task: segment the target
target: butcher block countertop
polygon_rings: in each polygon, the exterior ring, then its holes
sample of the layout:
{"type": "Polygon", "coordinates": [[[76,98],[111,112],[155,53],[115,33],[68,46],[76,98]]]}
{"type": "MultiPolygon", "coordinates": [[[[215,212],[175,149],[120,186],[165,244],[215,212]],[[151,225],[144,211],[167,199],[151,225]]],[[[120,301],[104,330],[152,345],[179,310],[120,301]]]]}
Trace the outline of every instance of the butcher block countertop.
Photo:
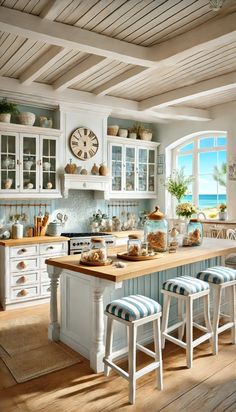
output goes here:
{"type": "Polygon", "coordinates": [[[24,237],[20,239],[12,239],[0,240],[0,245],[3,246],[17,246],[29,244],[33,244],[51,243],[67,241],[70,239],[68,237],[60,236],[38,236],[36,237],[24,237]]]}
{"type": "MultiPolygon", "coordinates": [[[[141,276],[164,270],[189,264],[219,256],[224,256],[234,252],[236,252],[236,241],[231,240],[208,238],[204,238],[202,245],[197,247],[180,247],[175,254],[165,253],[158,259],[134,262],[135,261],[123,261],[127,264],[125,268],[117,268],[113,265],[105,266],[87,266],[80,264],[80,259],[79,255],[74,255],[57,258],[47,259],[46,263],[52,266],[73,271],[116,282],[141,276]]],[[[116,254],[126,250],[125,246],[118,246],[120,247],[109,248],[109,256],[114,262],[122,259],[117,259],[116,254]]]]}

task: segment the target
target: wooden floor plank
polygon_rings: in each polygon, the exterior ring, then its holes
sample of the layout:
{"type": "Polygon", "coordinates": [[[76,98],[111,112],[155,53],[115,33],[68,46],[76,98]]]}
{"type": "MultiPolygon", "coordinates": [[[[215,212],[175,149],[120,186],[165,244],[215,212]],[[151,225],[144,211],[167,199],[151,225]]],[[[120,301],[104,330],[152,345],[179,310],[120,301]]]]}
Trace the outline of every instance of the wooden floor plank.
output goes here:
{"type": "MultiPolygon", "coordinates": [[[[214,410],[221,412],[236,412],[236,346],[231,344],[230,332],[220,334],[219,356],[212,356],[210,345],[206,342],[194,350],[194,360],[192,369],[188,370],[185,365],[185,354],[182,349],[168,342],[163,353],[164,361],[164,390],[160,393],[155,387],[155,372],[150,373],[138,380],[136,405],[131,407],[128,403],[128,383],[122,378],[113,372],[107,378],[100,374],[95,374],[91,371],[88,360],[83,359],[83,363],[43,376],[21,384],[16,384],[5,366],[0,361],[0,412],[98,412],[102,411],[107,412],[114,411],[157,412],[161,410],[165,412],[173,412],[183,411],[194,412],[194,408],[202,412],[214,410]],[[212,405],[217,409],[211,409],[212,405]]],[[[0,312],[0,322],[4,322],[16,316],[26,316],[33,313],[48,316],[48,305],[41,305],[37,307],[5,312],[0,312]]],[[[150,359],[145,355],[138,352],[137,363],[139,368],[144,366],[150,359]]],[[[120,366],[127,368],[127,361],[121,361],[120,366]]]]}

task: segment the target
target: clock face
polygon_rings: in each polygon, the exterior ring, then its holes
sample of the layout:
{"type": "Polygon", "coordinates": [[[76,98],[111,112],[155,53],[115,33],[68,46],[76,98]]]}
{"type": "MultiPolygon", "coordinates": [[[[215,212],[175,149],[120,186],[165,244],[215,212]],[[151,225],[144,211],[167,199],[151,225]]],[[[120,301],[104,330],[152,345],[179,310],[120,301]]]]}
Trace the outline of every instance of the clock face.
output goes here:
{"type": "Polygon", "coordinates": [[[97,152],[98,151],[99,143],[97,138],[93,131],[91,129],[83,127],[80,127],[74,131],[70,137],[70,147],[74,155],[81,160],[85,160],[89,159],[94,156],[97,152]]]}

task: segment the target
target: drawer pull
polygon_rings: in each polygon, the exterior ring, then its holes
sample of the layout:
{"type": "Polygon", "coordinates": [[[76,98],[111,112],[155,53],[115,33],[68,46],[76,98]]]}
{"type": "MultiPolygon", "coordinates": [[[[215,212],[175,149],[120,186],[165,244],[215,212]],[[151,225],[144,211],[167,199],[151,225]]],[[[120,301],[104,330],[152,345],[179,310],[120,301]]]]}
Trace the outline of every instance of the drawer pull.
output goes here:
{"type": "Polygon", "coordinates": [[[83,185],[84,188],[86,188],[86,182],[84,182],[83,185]]]}
{"type": "Polygon", "coordinates": [[[53,250],[55,248],[53,246],[49,246],[48,245],[47,250],[53,250]]]}
{"type": "Polygon", "coordinates": [[[26,283],[28,279],[26,276],[23,276],[19,278],[19,282],[22,283],[26,283]]]}
{"type": "Polygon", "coordinates": [[[26,290],[24,289],[20,291],[18,295],[23,296],[27,296],[29,292],[26,290]]]}
{"type": "Polygon", "coordinates": [[[19,250],[18,253],[19,254],[26,253],[27,251],[27,249],[23,248],[19,250]]]}
{"type": "Polygon", "coordinates": [[[17,267],[20,269],[25,269],[27,266],[26,262],[22,261],[18,263],[17,267]]]}

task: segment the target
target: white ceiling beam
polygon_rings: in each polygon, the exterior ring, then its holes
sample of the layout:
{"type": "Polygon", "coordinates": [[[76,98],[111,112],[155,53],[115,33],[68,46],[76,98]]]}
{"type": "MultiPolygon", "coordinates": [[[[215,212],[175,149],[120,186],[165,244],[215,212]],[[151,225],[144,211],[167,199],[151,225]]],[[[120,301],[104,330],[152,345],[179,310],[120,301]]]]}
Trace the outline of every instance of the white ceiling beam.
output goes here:
{"type": "Polygon", "coordinates": [[[71,4],[71,0],[49,0],[44,7],[44,8],[40,14],[40,16],[41,18],[53,21],[67,6],[70,2],[71,4]]]}
{"type": "Polygon", "coordinates": [[[236,40],[236,12],[217,20],[204,23],[198,27],[155,46],[149,47],[150,58],[157,63],[153,68],[134,68],[114,78],[95,89],[93,93],[100,95],[108,94],[115,90],[121,86],[131,83],[137,79],[142,78],[144,74],[149,75],[154,70],[161,67],[174,64],[188,56],[191,53],[196,53],[204,49],[210,48],[214,46],[220,45],[232,40],[236,40]]]}
{"type": "Polygon", "coordinates": [[[177,120],[184,120],[203,121],[207,121],[212,120],[212,119],[208,110],[204,109],[200,109],[189,107],[179,106],[177,107],[167,107],[162,109],[148,110],[148,113],[157,114],[159,118],[177,120]]]}
{"type": "Polygon", "coordinates": [[[225,75],[215,77],[211,79],[202,81],[198,83],[191,85],[182,87],[153,97],[142,100],[139,104],[139,110],[149,110],[155,107],[161,108],[178,104],[182,104],[187,102],[189,100],[197,97],[201,97],[213,94],[217,92],[228,90],[235,88],[236,84],[236,71],[225,75]]]}
{"type": "Polygon", "coordinates": [[[149,47],[150,56],[155,62],[165,61],[166,64],[173,63],[188,56],[190,51],[193,53],[224,44],[236,40],[236,12],[229,14],[216,20],[206,22],[193,29],[186,32],[162,43],[149,47]]]}
{"type": "Polygon", "coordinates": [[[57,61],[67,53],[68,53],[68,50],[61,47],[56,46],[52,46],[40,59],[35,61],[20,77],[19,79],[22,84],[29,85],[48,69],[53,66],[56,61],[57,61]]]}
{"type": "Polygon", "coordinates": [[[61,91],[82,80],[87,77],[95,71],[97,70],[104,65],[107,59],[100,56],[92,55],[91,55],[80,63],[78,63],[76,67],[73,68],[68,71],[57,80],[54,82],[53,86],[55,90],[60,91],[61,91]]]}
{"type": "Polygon", "coordinates": [[[0,6],[0,24],[1,30],[28,38],[32,40],[50,43],[50,44],[101,56],[130,64],[149,67],[153,67],[157,64],[149,59],[149,55],[148,48],[132,44],[90,31],[82,29],[78,27],[56,22],[49,21],[45,19],[15,10],[0,6]]]}

